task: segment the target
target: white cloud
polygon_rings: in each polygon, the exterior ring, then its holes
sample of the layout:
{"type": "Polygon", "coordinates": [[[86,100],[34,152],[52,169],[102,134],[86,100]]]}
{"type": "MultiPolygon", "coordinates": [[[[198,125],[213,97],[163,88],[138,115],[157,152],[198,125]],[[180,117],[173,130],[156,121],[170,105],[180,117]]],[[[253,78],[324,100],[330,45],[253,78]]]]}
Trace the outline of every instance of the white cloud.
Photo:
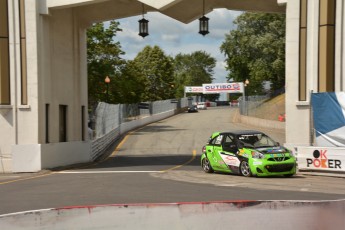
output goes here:
{"type": "Polygon", "coordinates": [[[162,40],[165,41],[169,42],[178,43],[180,42],[180,38],[179,36],[175,34],[176,35],[164,34],[162,36],[162,40]]]}
{"type": "Polygon", "coordinates": [[[215,82],[224,82],[227,74],[224,61],[225,57],[220,51],[219,47],[224,40],[225,34],[229,33],[234,28],[233,21],[242,12],[236,11],[231,11],[224,9],[215,9],[215,10],[206,15],[210,18],[210,33],[204,37],[198,33],[199,26],[198,19],[188,24],[185,24],[170,18],[157,12],[145,14],[145,18],[149,21],[149,36],[143,38],[138,35],[138,22],[143,16],[137,16],[118,20],[123,31],[117,33],[116,40],[120,42],[122,49],[126,54],[123,58],[128,59],[132,59],[147,45],[153,46],[157,45],[163,49],[166,55],[176,56],[179,53],[186,54],[201,50],[209,54],[213,57],[217,59],[217,63],[214,77],[216,78],[215,82]]]}

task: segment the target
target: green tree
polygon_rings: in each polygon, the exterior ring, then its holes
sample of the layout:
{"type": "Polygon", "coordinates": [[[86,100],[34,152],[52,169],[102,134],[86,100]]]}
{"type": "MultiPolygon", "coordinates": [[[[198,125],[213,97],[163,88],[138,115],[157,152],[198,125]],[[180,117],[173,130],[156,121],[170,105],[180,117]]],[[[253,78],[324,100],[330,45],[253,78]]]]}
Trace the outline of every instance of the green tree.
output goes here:
{"type": "Polygon", "coordinates": [[[111,84],[112,88],[111,92],[114,93],[113,103],[130,104],[137,103],[143,101],[143,95],[145,91],[146,78],[139,67],[132,61],[127,61],[127,63],[120,68],[120,72],[122,73],[114,78],[114,84],[111,84]]]}
{"type": "Polygon", "coordinates": [[[139,68],[141,72],[145,77],[146,81],[143,85],[145,88],[142,98],[143,101],[148,101],[163,100],[167,99],[174,98],[175,87],[174,85],[173,64],[172,58],[166,56],[161,48],[157,46],[152,47],[147,45],[142,51],[138,53],[134,60],[135,65],[139,68]]]}
{"type": "Polygon", "coordinates": [[[179,54],[175,56],[174,63],[175,80],[176,92],[176,97],[181,98],[184,94],[184,86],[202,86],[202,84],[211,83],[213,79],[214,69],[216,65],[216,59],[212,57],[204,51],[197,51],[190,54],[179,54]]]}
{"type": "Polygon", "coordinates": [[[115,41],[114,38],[117,32],[122,30],[119,27],[119,23],[115,21],[110,21],[109,27],[106,28],[104,23],[97,23],[92,25],[87,31],[87,47],[88,83],[89,107],[93,107],[98,101],[103,101],[114,102],[116,94],[111,92],[113,84],[114,78],[119,75],[119,69],[126,63],[119,56],[125,54],[121,49],[120,43],[115,41]],[[110,77],[111,81],[108,86],[109,88],[109,97],[107,97],[107,86],[104,80],[106,76],[110,77]]]}
{"type": "Polygon", "coordinates": [[[250,83],[246,90],[250,94],[258,93],[262,92],[264,81],[270,81],[272,90],[281,89],[285,84],[285,14],[252,13],[248,12],[240,15],[234,22],[237,26],[237,30],[232,30],[226,37],[220,48],[221,52],[225,54],[227,66],[229,73],[227,77],[230,80],[243,82],[249,78],[250,83]]]}

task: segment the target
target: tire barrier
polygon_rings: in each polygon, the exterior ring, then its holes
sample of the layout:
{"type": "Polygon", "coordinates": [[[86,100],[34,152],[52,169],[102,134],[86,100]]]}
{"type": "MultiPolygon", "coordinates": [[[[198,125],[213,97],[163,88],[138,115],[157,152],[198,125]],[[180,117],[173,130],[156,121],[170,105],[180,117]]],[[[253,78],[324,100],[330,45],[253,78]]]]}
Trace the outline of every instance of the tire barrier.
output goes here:
{"type": "Polygon", "coordinates": [[[21,229],[30,230],[51,230],[72,229],[77,230],[84,229],[122,229],[120,230],[133,229],[149,230],[160,229],[242,229],[288,230],[292,229],[307,230],[322,230],[324,229],[341,230],[345,229],[345,200],[340,200],[336,201],[234,201],[191,203],[145,204],[126,204],[68,207],[30,211],[18,213],[6,214],[0,216],[0,229],[13,230],[21,229]]]}

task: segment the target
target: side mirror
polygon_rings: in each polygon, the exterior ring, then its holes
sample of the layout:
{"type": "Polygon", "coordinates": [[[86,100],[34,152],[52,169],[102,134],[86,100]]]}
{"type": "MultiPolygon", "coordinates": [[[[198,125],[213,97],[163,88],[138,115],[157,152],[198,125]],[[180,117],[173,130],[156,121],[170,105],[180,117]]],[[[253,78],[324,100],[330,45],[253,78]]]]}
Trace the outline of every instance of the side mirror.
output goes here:
{"type": "Polygon", "coordinates": [[[280,143],[278,142],[276,142],[275,146],[279,147],[280,145],[280,143]]]}

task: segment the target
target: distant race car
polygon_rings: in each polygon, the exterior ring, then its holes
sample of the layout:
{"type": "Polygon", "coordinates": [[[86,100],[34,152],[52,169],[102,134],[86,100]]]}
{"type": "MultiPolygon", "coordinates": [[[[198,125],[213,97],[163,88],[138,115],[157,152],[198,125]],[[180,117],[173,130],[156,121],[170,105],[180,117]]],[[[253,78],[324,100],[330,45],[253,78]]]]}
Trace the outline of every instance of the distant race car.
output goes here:
{"type": "Polygon", "coordinates": [[[237,100],[233,100],[229,103],[231,107],[238,106],[239,106],[239,101],[237,100]]]}
{"type": "Polygon", "coordinates": [[[201,166],[206,173],[211,173],[215,171],[242,175],[246,177],[255,176],[274,176],[281,175],[289,177],[294,175],[296,172],[296,158],[291,152],[262,132],[249,130],[251,131],[216,132],[214,132],[211,136],[207,144],[203,148],[203,153],[201,157],[201,166]]]}
{"type": "Polygon", "coordinates": [[[198,109],[196,105],[191,105],[193,106],[188,107],[188,111],[189,113],[198,112],[198,109]]]}
{"type": "Polygon", "coordinates": [[[206,104],[204,103],[206,102],[198,102],[197,105],[198,110],[199,109],[206,110],[207,108],[206,104]]]}

